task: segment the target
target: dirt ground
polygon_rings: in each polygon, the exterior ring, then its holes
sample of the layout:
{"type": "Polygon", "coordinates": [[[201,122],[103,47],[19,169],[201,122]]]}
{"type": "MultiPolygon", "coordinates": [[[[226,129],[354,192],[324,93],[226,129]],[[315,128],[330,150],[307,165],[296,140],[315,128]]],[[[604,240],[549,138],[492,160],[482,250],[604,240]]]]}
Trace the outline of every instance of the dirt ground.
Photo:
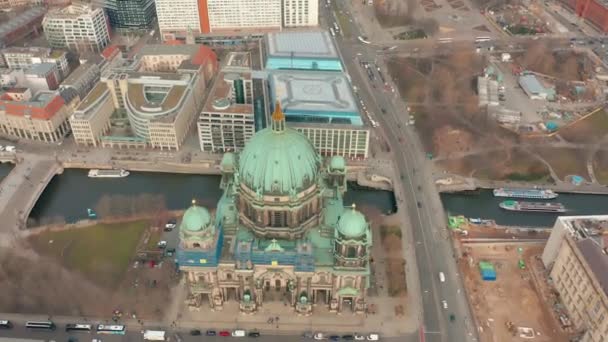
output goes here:
{"type": "Polygon", "coordinates": [[[536,72],[560,79],[566,81],[584,81],[590,78],[594,74],[593,70],[594,66],[591,60],[583,54],[568,50],[569,51],[552,52],[552,47],[546,43],[540,42],[533,42],[526,48],[526,52],[522,55],[515,56],[515,61],[527,69],[536,72]]]}
{"type": "Polygon", "coordinates": [[[608,114],[604,110],[600,110],[595,113],[569,126],[563,128],[559,130],[559,135],[567,141],[575,143],[597,143],[608,134],[608,114]]]}
{"type": "Polygon", "coordinates": [[[568,341],[548,310],[536,289],[532,276],[528,270],[519,270],[518,265],[518,259],[527,259],[529,255],[542,252],[543,245],[529,246],[514,245],[503,246],[470,245],[465,248],[467,255],[460,261],[460,266],[477,322],[483,329],[480,333],[480,341],[521,341],[554,342],[568,341]],[[478,261],[488,261],[493,263],[496,269],[497,281],[481,281],[478,261]],[[534,329],[536,335],[534,339],[525,339],[514,335],[507,327],[507,322],[512,322],[515,327],[526,327],[534,329]],[[522,254],[517,250],[518,246],[523,248],[522,254]]]}
{"type": "Polygon", "coordinates": [[[600,184],[608,185],[608,151],[604,150],[600,150],[594,155],[593,160],[594,173],[597,180],[600,184]]]}
{"type": "Polygon", "coordinates": [[[575,148],[558,148],[545,147],[536,149],[539,155],[549,163],[554,171],[556,173],[560,180],[565,180],[566,176],[577,175],[582,177],[589,181],[589,177],[587,169],[587,158],[588,152],[584,150],[575,148]]]}
{"type": "Polygon", "coordinates": [[[405,275],[405,260],[403,259],[403,255],[401,235],[401,230],[399,226],[391,225],[389,226],[381,226],[380,228],[381,244],[385,252],[384,257],[386,265],[385,266],[388,290],[389,296],[394,297],[406,296],[407,289],[405,275]]]}
{"type": "Polygon", "coordinates": [[[521,180],[542,182],[547,181],[550,177],[549,171],[544,164],[532,156],[516,148],[501,150],[477,154],[456,159],[451,159],[441,160],[437,162],[438,166],[451,173],[457,174],[468,177],[474,177],[482,179],[497,180],[512,180],[516,181],[521,180]]]}

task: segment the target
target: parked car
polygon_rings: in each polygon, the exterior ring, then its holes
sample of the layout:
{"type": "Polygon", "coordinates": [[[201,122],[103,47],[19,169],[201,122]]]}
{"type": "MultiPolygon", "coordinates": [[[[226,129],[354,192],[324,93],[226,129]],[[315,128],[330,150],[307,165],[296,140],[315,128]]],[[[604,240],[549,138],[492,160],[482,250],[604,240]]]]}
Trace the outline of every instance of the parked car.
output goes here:
{"type": "Polygon", "coordinates": [[[157,246],[159,249],[163,249],[166,248],[167,244],[167,241],[163,240],[158,242],[157,246]]]}
{"type": "Polygon", "coordinates": [[[207,330],[206,332],[206,336],[216,336],[216,331],[214,330],[207,330]]]}
{"type": "Polygon", "coordinates": [[[345,335],[344,334],[341,338],[344,340],[354,340],[354,336],[349,334],[345,335]]]}
{"type": "Polygon", "coordinates": [[[324,334],[320,332],[318,332],[314,334],[313,338],[316,340],[324,340],[325,338],[324,334]]]}
{"type": "Polygon", "coordinates": [[[332,335],[328,338],[332,341],[338,341],[340,340],[340,336],[336,335],[332,335]]]}
{"type": "Polygon", "coordinates": [[[252,331],[254,332],[250,332],[249,331],[248,336],[251,337],[255,338],[260,337],[260,333],[256,331],[252,331]]]}
{"type": "Polygon", "coordinates": [[[448,309],[448,305],[446,300],[442,300],[442,305],[444,309],[448,309]]]}
{"type": "Polygon", "coordinates": [[[357,333],[354,334],[354,339],[357,340],[365,340],[365,336],[357,333]]]}
{"type": "Polygon", "coordinates": [[[190,331],[190,335],[195,336],[199,336],[201,335],[201,331],[197,329],[194,329],[190,331]]]}
{"type": "Polygon", "coordinates": [[[302,335],[303,338],[311,339],[314,338],[314,334],[311,332],[304,332],[302,335]]]}
{"type": "Polygon", "coordinates": [[[367,340],[370,341],[378,341],[380,339],[379,334],[375,333],[371,333],[367,336],[367,340]]]}
{"type": "Polygon", "coordinates": [[[220,331],[219,334],[220,336],[227,337],[231,336],[231,333],[228,331],[220,331]]]}

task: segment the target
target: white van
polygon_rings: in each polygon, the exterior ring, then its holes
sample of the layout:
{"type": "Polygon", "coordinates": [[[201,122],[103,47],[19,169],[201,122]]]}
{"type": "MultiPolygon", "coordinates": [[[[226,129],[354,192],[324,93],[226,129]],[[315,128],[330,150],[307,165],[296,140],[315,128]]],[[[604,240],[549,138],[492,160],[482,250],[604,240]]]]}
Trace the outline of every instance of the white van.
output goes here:
{"type": "Polygon", "coordinates": [[[439,278],[441,282],[445,282],[445,276],[443,272],[439,272],[439,278]]]}
{"type": "Polygon", "coordinates": [[[243,330],[234,330],[232,333],[232,337],[244,337],[246,336],[246,332],[243,330]]]}

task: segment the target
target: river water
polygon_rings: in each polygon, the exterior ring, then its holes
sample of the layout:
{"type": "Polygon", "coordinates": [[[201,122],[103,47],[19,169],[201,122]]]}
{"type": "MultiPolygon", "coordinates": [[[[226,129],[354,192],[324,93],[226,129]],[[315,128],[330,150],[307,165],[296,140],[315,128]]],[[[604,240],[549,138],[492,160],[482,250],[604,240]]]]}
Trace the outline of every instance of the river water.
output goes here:
{"type": "MultiPolygon", "coordinates": [[[[499,203],[508,199],[504,198],[494,197],[491,190],[483,190],[477,195],[453,194],[442,194],[441,197],[444,208],[450,215],[463,215],[469,218],[494,219],[498,224],[505,225],[520,226],[543,227],[550,227],[554,225],[556,217],[559,215],[555,213],[541,213],[519,212],[507,211],[499,208],[499,203]]],[[[590,195],[580,194],[560,193],[556,199],[549,201],[562,203],[569,211],[560,215],[591,215],[608,214],[608,196],[604,195],[590,195]]]]}
{"type": "Polygon", "coordinates": [[[13,167],[13,165],[8,163],[4,163],[0,164],[0,183],[4,177],[9,174],[13,167]]]}
{"type": "MultiPolygon", "coordinates": [[[[70,223],[87,218],[87,208],[94,208],[103,195],[126,195],[133,196],[146,193],[164,196],[166,207],[171,210],[186,209],[194,198],[199,203],[210,208],[214,208],[223,191],[219,188],[220,176],[135,172],[124,178],[94,179],[87,177],[88,170],[72,169],[66,169],[63,174],[55,176],[43,193],[30,214],[30,218],[37,220],[53,217],[63,217],[66,222],[70,223]]],[[[345,204],[355,203],[359,206],[372,206],[384,212],[395,211],[395,200],[392,192],[349,187],[345,197],[345,204]]]]}

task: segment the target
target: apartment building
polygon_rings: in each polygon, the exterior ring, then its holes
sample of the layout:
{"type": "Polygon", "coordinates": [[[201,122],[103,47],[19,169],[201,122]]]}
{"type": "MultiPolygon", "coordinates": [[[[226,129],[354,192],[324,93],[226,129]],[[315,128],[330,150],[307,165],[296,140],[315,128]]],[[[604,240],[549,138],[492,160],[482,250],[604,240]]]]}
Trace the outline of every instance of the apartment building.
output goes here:
{"type": "Polygon", "coordinates": [[[542,260],[546,268],[550,270],[550,277],[571,322],[580,335],[579,341],[586,342],[600,342],[608,340],[608,215],[595,215],[593,216],[564,216],[557,219],[542,255],[542,260]]]}
{"type": "Polygon", "coordinates": [[[208,20],[206,14],[206,0],[155,0],[156,12],[161,36],[165,39],[166,35],[179,34],[184,35],[189,31],[197,34],[210,32],[208,25],[208,20]]]}
{"type": "Polygon", "coordinates": [[[60,80],[66,79],[70,71],[67,58],[67,52],[63,50],[54,49],[42,47],[9,47],[0,50],[0,54],[4,60],[6,67],[12,69],[26,69],[35,64],[48,63],[53,63],[56,65],[59,72],[60,80]]]}
{"type": "Polygon", "coordinates": [[[282,0],[207,0],[207,13],[210,30],[210,32],[217,32],[241,29],[264,29],[281,30],[281,12],[282,0]]]}
{"type": "Polygon", "coordinates": [[[0,96],[0,133],[16,138],[47,142],[60,142],[70,129],[68,121],[69,109],[65,104],[64,100],[56,91],[43,91],[33,94],[28,88],[15,88],[7,91],[0,96]]]}
{"type": "Polygon", "coordinates": [[[93,0],[93,3],[100,7],[104,8],[106,14],[107,14],[111,27],[119,29],[145,29],[149,28],[156,15],[155,0],[93,0]]]}
{"type": "Polygon", "coordinates": [[[319,0],[283,0],[283,27],[297,27],[318,26],[318,20],[319,0]]]}
{"type": "Polygon", "coordinates": [[[318,25],[318,1],[310,0],[156,0],[156,9],[161,35],[164,40],[169,40],[186,37],[189,32],[195,35],[210,33],[232,32],[241,30],[254,31],[279,31],[283,27],[302,27],[318,25]]]}
{"type": "Polygon", "coordinates": [[[84,99],[89,92],[93,89],[98,82],[100,78],[101,72],[99,67],[96,63],[90,62],[86,62],[77,67],[61,84],[61,88],[73,88],[78,94],[81,99],[84,99]]]}
{"type": "Polygon", "coordinates": [[[255,128],[252,79],[250,73],[227,73],[221,72],[217,77],[206,103],[199,117],[197,124],[200,146],[203,151],[217,152],[240,151],[254,134],[255,128]]]}
{"type": "Polygon", "coordinates": [[[95,147],[100,146],[102,136],[110,130],[110,119],[115,110],[110,90],[105,83],[98,83],[83,100],[76,109],[69,119],[74,139],[77,145],[91,146],[95,147]]]}
{"type": "Polygon", "coordinates": [[[66,48],[82,52],[101,52],[110,43],[110,31],[108,22],[102,8],[94,8],[89,5],[80,3],[75,3],[67,7],[52,9],[48,12],[43,21],[43,27],[45,35],[51,47],[60,48],[66,48]]]}

